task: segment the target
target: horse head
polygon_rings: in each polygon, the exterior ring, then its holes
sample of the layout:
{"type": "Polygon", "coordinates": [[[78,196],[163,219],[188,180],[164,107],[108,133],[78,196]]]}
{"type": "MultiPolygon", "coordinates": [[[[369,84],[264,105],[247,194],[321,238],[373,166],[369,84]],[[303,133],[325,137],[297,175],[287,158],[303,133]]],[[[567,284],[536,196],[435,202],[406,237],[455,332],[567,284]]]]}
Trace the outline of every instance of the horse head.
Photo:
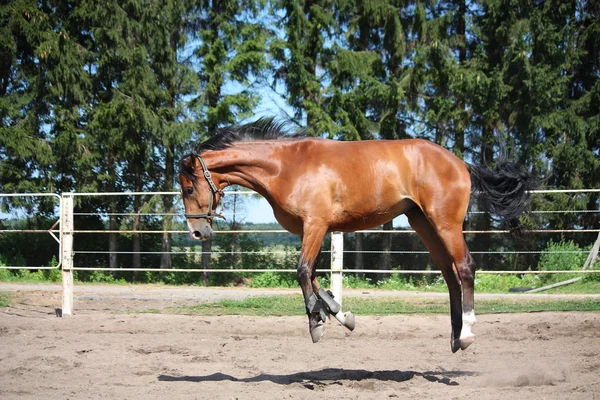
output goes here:
{"type": "Polygon", "coordinates": [[[223,218],[223,216],[214,212],[223,194],[222,189],[213,180],[212,175],[201,156],[192,152],[191,154],[183,158],[180,163],[180,173],[179,178],[187,222],[191,237],[195,239],[205,241],[213,235],[212,222],[215,217],[223,218]]]}

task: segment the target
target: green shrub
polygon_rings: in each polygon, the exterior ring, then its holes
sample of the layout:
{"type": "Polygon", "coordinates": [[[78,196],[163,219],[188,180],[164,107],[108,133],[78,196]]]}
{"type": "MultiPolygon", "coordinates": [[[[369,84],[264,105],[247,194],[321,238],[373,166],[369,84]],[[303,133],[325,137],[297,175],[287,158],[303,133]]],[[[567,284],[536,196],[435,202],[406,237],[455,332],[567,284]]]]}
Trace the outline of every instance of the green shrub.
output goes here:
{"type": "Polygon", "coordinates": [[[14,275],[10,270],[2,268],[0,268],[0,281],[11,281],[14,279],[14,275]]]}
{"type": "MultiPolygon", "coordinates": [[[[586,282],[600,282],[600,272],[597,273],[585,274],[583,280],[581,281],[586,282]]],[[[591,268],[591,269],[600,271],[600,261],[599,259],[591,268]]]]}
{"type": "Polygon", "coordinates": [[[125,284],[127,283],[124,278],[119,279],[115,279],[109,271],[103,271],[97,270],[92,272],[88,279],[89,282],[98,283],[110,283],[125,284]]]}
{"type": "Polygon", "coordinates": [[[17,277],[18,277],[20,281],[31,282],[40,282],[44,281],[43,271],[39,270],[41,271],[32,272],[29,270],[25,269],[21,269],[17,271],[17,277]]]}
{"type": "Polygon", "coordinates": [[[291,288],[298,287],[297,279],[293,273],[275,273],[269,272],[267,273],[262,273],[258,274],[250,281],[248,286],[252,288],[277,288],[275,287],[291,288]]]}
{"type": "Polygon", "coordinates": [[[60,268],[55,268],[58,264],[57,260],[56,260],[55,256],[53,256],[49,264],[50,267],[54,267],[53,269],[49,269],[43,270],[44,281],[45,280],[52,282],[58,282],[62,281],[62,272],[60,268]]]}
{"type": "MultiPolygon", "coordinates": [[[[581,270],[587,257],[587,253],[572,241],[565,242],[563,241],[556,243],[551,240],[546,247],[546,252],[543,253],[538,264],[538,270],[543,271],[560,271],[581,270]]],[[[580,276],[580,274],[546,274],[541,277],[542,283],[547,284],[569,279],[580,276]]]]}
{"type": "Polygon", "coordinates": [[[541,286],[541,277],[538,275],[529,274],[515,275],[504,275],[482,274],[476,274],[475,283],[475,290],[481,292],[508,292],[511,288],[520,287],[526,287],[533,288],[541,286]]]}

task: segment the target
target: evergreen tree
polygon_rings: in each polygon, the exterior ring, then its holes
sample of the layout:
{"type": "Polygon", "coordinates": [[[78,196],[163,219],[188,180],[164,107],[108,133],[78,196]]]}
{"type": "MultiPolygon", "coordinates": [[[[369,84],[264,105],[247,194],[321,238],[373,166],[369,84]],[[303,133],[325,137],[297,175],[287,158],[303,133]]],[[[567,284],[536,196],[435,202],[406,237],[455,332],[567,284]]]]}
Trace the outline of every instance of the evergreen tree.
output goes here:
{"type": "MultiPolygon", "coordinates": [[[[406,58],[411,56],[405,49],[414,47],[414,38],[418,36],[420,27],[422,23],[419,19],[419,8],[413,8],[414,12],[407,12],[410,4],[404,2],[391,0],[378,2],[340,1],[337,15],[339,26],[346,30],[347,42],[336,48],[335,56],[330,64],[333,94],[329,109],[335,119],[341,122],[342,133],[348,139],[375,138],[388,139],[409,138],[407,129],[414,119],[413,113],[416,108],[421,73],[416,66],[406,62],[406,58]]],[[[385,235],[383,239],[383,251],[380,265],[381,269],[391,269],[391,235],[385,235]]],[[[386,231],[394,228],[391,221],[383,226],[386,231]]],[[[357,246],[361,245],[361,238],[357,235],[357,246]]],[[[383,273],[380,278],[387,276],[383,273]]]]}
{"type": "MultiPolygon", "coordinates": [[[[151,142],[155,150],[153,162],[147,167],[152,171],[150,175],[155,177],[152,187],[169,192],[174,190],[177,161],[182,156],[192,137],[193,123],[186,109],[187,105],[186,97],[195,94],[198,86],[198,80],[188,56],[184,53],[191,37],[195,35],[194,27],[191,21],[195,18],[197,10],[194,1],[158,0],[152,3],[142,22],[143,24],[150,61],[150,67],[156,78],[159,90],[153,100],[153,109],[159,120],[151,142]]],[[[161,269],[171,268],[172,262],[170,254],[171,248],[171,235],[164,232],[161,242],[161,269]]],[[[162,208],[165,213],[173,213],[173,198],[165,196],[162,203],[162,208]]],[[[163,219],[163,230],[167,231],[172,229],[172,216],[166,215],[163,219]]]]}
{"type": "Polygon", "coordinates": [[[36,192],[52,190],[51,173],[52,155],[46,124],[50,115],[50,109],[45,82],[47,73],[46,60],[59,36],[53,31],[53,25],[46,8],[41,9],[35,1],[22,0],[0,4],[0,189],[4,192],[36,192]]]}
{"type": "Polygon", "coordinates": [[[326,135],[333,137],[337,130],[325,110],[324,83],[328,78],[327,72],[324,68],[331,51],[326,47],[326,41],[336,30],[336,22],[334,17],[333,2],[326,0],[278,0],[271,3],[271,13],[276,19],[275,25],[283,28],[283,36],[271,41],[270,46],[270,51],[273,58],[275,73],[274,88],[279,83],[285,84],[286,92],[286,99],[294,112],[294,119],[297,124],[305,126],[308,132],[313,135],[326,135]]]}
{"type": "MultiPolygon", "coordinates": [[[[268,31],[260,17],[260,3],[255,0],[205,0],[200,3],[197,20],[199,44],[195,51],[198,62],[200,85],[200,95],[192,102],[192,106],[201,124],[200,130],[206,138],[214,135],[218,127],[225,124],[233,124],[237,120],[250,116],[259,99],[258,95],[252,89],[253,80],[259,78],[266,66],[265,54],[268,31]]],[[[206,240],[203,244],[202,266],[207,269],[210,262],[211,242],[206,240]]]]}

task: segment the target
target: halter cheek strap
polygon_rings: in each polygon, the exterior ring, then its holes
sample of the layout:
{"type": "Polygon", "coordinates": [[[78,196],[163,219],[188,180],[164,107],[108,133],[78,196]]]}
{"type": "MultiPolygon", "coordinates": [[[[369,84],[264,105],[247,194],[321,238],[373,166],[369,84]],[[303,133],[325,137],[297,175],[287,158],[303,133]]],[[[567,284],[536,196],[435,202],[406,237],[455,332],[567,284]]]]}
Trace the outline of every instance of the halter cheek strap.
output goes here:
{"type": "Polygon", "coordinates": [[[211,193],[209,197],[209,202],[208,209],[207,213],[202,213],[184,214],[185,218],[190,219],[205,219],[210,222],[215,217],[226,219],[223,215],[216,213],[213,214],[213,203],[217,192],[222,196],[224,195],[222,189],[218,189],[213,180],[210,172],[206,166],[205,161],[197,154],[193,153],[190,155],[196,157],[199,161],[201,165],[203,171],[203,175],[207,182],[211,193]]]}

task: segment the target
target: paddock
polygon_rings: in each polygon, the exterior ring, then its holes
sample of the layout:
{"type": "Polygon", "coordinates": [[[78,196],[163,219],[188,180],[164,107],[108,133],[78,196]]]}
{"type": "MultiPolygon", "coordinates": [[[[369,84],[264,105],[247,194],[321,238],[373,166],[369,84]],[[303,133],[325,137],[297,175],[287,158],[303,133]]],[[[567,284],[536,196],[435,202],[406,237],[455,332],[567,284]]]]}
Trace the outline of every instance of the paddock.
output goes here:
{"type": "Polygon", "coordinates": [[[328,321],[323,341],[311,344],[304,317],[284,317],[198,316],[144,313],[140,311],[200,301],[203,295],[215,299],[248,295],[248,291],[171,288],[160,297],[156,291],[109,286],[104,290],[75,291],[77,310],[71,318],[57,318],[54,307],[60,303],[61,293],[58,287],[20,285],[13,292],[17,298],[12,307],[0,309],[0,397],[4,399],[47,398],[98,399],[102,398],[305,399],[318,397],[348,399],[396,398],[436,399],[440,398],[583,399],[600,398],[600,343],[597,334],[600,330],[600,313],[544,313],[479,315],[476,327],[477,341],[467,351],[452,354],[448,348],[448,315],[357,316],[357,330],[349,332],[335,321],[328,321]]]}
{"type": "MultiPolygon", "coordinates": [[[[448,350],[449,315],[398,315],[381,317],[357,315],[357,329],[351,333],[334,321],[327,323],[324,339],[317,344],[310,343],[305,316],[287,317],[197,316],[147,313],[148,309],[163,309],[174,305],[247,296],[248,290],[187,287],[150,289],[146,286],[72,286],[71,271],[107,269],[80,265],[72,248],[72,236],[96,233],[73,225],[71,194],[58,198],[58,220],[49,230],[21,231],[30,234],[50,234],[56,241],[58,265],[46,267],[28,266],[32,269],[62,269],[63,285],[19,285],[17,289],[0,288],[0,292],[11,291],[18,297],[13,306],[0,310],[0,399],[54,398],[97,399],[104,398],[305,399],[323,396],[345,399],[401,398],[436,399],[440,398],[585,399],[600,398],[600,382],[597,377],[600,369],[600,313],[577,312],[479,315],[475,331],[478,340],[466,351],[453,354],[448,350]],[[62,312],[73,317],[56,318],[62,312]]],[[[331,253],[330,273],[332,284],[341,278],[343,252],[338,236],[324,253],[331,253]]],[[[178,231],[119,230],[119,234],[186,234],[178,231]]],[[[478,273],[540,273],[545,271],[481,271],[478,273]]],[[[578,230],[573,233],[598,236],[598,229],[578,230]]],[[[378,230],[373,233],[405,235],[412,232],[378,230]]],[[[405,271],[391,270],[387,273],[439,273],[435,271],[405,271]]],[[[378,296],[380,292],[357,290],[361,296],[378,296]]],[[[171,272],[205,272],[198,268],[171,272]]],[[[512,253],[544,252],[543,248],[512,253]]],[[[291,292],[277,289],[266,293],[278,294],[291,292]]],[[[426,295],[447,297],[447,293],[432,293],[426,295]]],[[[344,296],[357,294],[344,288],[344,296]]],[[[542,234],[555,231],[541,230],[531,233],[542,234]]],[[[492,232],[471,232],[467,234],[488,234],[492,232]]],[[[24,266],[4,266],[18,270],[24,266]]]]}

